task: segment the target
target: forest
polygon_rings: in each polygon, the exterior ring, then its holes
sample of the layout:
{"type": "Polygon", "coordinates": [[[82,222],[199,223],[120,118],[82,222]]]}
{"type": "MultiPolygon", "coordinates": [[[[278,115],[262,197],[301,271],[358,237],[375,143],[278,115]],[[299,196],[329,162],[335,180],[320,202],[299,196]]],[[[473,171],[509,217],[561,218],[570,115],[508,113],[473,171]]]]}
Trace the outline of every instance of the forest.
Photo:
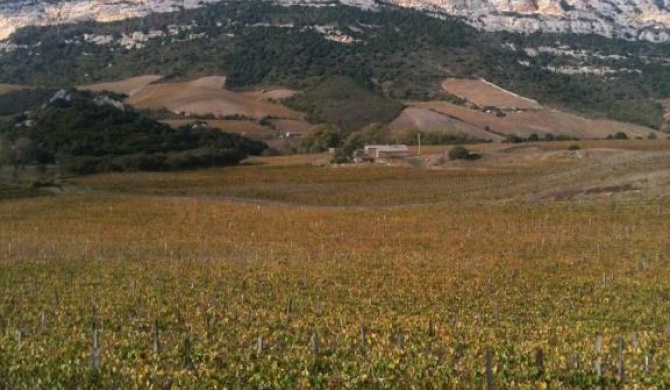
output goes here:
{"type": "Polygon", "coordinates": [[[35,162],[41,164],[59,164],[61,171],[84,174],[113,171],[154,171],[187,169],[203,167],[234,165],[250,155],[258,155],[267,147],[266,143],[251,140],[240,135],[224,133],[205,125],[193,124],[183,126],[175,130],[166,125],[149,118],[107,97],[85,92],[61,90],[44,107],[25,115],[18,115],[13,122],[0,127],[0,135],[17,155],[4,157],[16,163],[35,162]]]}

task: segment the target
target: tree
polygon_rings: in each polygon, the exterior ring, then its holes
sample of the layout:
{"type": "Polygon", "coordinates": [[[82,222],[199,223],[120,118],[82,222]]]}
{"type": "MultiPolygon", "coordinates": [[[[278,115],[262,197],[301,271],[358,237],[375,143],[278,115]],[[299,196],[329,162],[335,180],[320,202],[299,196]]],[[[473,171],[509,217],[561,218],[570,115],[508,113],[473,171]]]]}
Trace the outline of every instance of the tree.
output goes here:
{"type": "Polygon", "coordinates": [[[628,135],[624,132],[616,132],[615,134],[611,135],[608,136],[608,139],[622,140],[626,140],[629,139],[628,135]]]}
{"type": "Polygon", "coordinates": [[[5,135],[0,135],[0,166],[12,162],[11,153],[12,155],[12,146],[10,142],[5,135]]]}
{"type": "Polygon", "coordinates": [[[350,157],[356,149],[362,149],[365,145],[374,144],[383,144],[387,142],[387,136],[386,138],[387,128],[379,123],[374,123],[365,127],[358,131],[352,133],[343,141],[343,154],[350,157]]]}
{"type": "Polygon", "coordinates": [[[471,158],[471,154],[469,150],[463,146],[459,145],[457,145],[450,150],[448,154],[450,160],[464,160],[469,159],[471,158]]]}
{"type": "Polygon", "coordinates": [[[31,139],[27,137],[19,137],[14,143],[12,147],[13,162],[15,170],[21,167],[21,169],[25,169],[26,164],[30,163],[33,157],[34,145],[31,139]]]}
{"type": "Polygon", "coordinates": [[[343,144],[342,150],[342,154],[348,158],[351,158],[356,149],[361,149],[365,146],[366,142],[365,138],[361,132],[353,132],[346,138],[343,144]]]}
{"type": "Polygon", "coordinates": [[[321,125],[316,128],[314,132],[304,139],[301,145],[303,150],[309,153],[320,153],[326,151],[330,148],[334,148],[340,146],[341,142],[341,133],[339,128],[327,125],[321,125]]]}

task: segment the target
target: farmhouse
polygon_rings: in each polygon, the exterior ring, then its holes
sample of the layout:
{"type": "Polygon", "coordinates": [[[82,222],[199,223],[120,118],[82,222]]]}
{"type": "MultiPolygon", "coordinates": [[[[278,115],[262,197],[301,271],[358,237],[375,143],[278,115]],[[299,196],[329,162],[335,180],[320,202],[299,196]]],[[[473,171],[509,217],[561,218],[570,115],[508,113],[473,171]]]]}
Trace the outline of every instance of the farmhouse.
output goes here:
{"type": "Polygon", "coordinates": [[[409,157],[410,153],[409,148],[405,145],[402,144],[398,145],[368,145],[364,146],[364,151],[366,156],[372,159],[387,158],[400,158],[409,157]]]}

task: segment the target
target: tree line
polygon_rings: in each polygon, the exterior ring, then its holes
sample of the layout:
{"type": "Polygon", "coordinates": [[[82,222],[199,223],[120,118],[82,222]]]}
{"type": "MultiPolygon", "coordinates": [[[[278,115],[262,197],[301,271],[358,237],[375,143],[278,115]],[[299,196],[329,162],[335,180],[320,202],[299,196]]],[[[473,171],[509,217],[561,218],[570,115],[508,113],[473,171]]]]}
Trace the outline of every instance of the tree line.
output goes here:
{"type": "Polygon", "coordinates": [[[267,148],[266,144],[239,135],[225,133],[202,124],[191,124],[175,129],[138,113],[128,107],[108,104],[106,100],[96,100],[94,94],[72,90],[55,96],[45,107],[28,115],[18,116],[13,123],[5,124],[1,132],[5,161],[20,164],[31,162],[42,164],[58,164],[66,171],[77,173],[90,173],[111,171],[159,170],[189,169],[199,167],[233,165],[250,155],[257,155],[267,148]]]}

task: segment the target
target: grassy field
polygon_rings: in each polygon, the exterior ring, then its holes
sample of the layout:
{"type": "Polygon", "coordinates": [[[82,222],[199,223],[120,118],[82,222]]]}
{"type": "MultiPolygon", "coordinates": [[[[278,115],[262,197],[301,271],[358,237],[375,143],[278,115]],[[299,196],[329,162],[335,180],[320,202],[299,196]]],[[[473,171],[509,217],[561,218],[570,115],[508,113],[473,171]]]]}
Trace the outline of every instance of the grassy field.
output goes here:
{"type": "MultiPolygon", "coordinates": [[[[665,388],[670,381],[670,239],[670,202],[663,179],[631,191],[620,181],[646,173],[660,177],[666,173],[670,141],[645,141],[582,143],[580,151],[566,151],[568,144],[524,145],[523,149],[491,144],[472,146],[483,158],[469,163],[440,161],[441,154],[418,157],[406,164],[333,167],[322,164],[328,156],[259,157],[240,167],[176,173],[145,173],[93,176],[73,180],[64,195],[0,201],[0,388],[581,388],[586,387],[665,388]],[[616,181],[619,191],[590,191],[594,188],[610,188],[616,181]]],[[[423,149],[423,153],[440,153],[440,148],[423,149]]]]}

